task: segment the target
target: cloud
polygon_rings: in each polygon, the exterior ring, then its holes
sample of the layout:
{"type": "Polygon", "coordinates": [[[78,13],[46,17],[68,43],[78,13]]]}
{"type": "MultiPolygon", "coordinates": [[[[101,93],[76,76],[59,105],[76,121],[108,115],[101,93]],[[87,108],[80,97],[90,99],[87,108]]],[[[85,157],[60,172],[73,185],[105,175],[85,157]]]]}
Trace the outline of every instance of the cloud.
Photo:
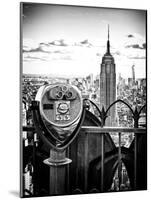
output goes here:
{"type": "MultiPolygon", "coordinates": [[[[75,61],[81,62],[85,62],[85,60],[88,60],[96,62],[101,62],[101,58],[104,54],[106,50],[106,44],[104,47],[104,44],[89,40],[90,39],[82,39],[84,40],[78,42],[76,41],[69,41],[62,39],[58,39],[60,40],[46,41],[42,41],[39,43],[34,42],[36,41],[29,40],[25,41],[24,44],[23,49],[24,61],[33,61],[35,60],[52,62],[50,61],[68,61],[66,60],[77,62],[75,61]]],[[[124,36],[123,40],[122,41],[117,47],[114,43],[111,47],[111,53],[117,60],[123,58],[124,56],[127,60],[130,59],[145,59],[145,53],[144,49],[146,48],[146,44],[144,39],[141,35],[137,34],[131,34],[124,36]]]]}
{"type": "Polygon", "coordinates": [[[146,47],[145,38],[141,35],[137,33],[135,33],[127,35],[126,39],[125,37],[124,47],[127,48],[137,49],[144,50],[146,47]]]}
{"type": "Polygon", "coordinates": [[[68,46],[68,45],[65,41],[64,39],[59,39],[61,40],[55,40],[51,42],[48,43],[48,45],[62,46],[68,46]]]}
{"type": "Polygon", "coordinates": [[[135,36],[131,34],[130,34],[126,36],[129,38],[133,38],[135,36]]]}
{"type": "Polygon", "coordinates": [[[41,46],[48,46],[46,47],[50,46],[49,43],[46,43],[42,42],[38,44],[41,46]]]}
{"type": "MultiPolygon", "coordinates": [[[[26,41],[28,42],[24,42],[23,50],[24,58],[25,61],[33,60],[38,60],[38,58],[43,61],[44,60],[43,57],[44,57],[46,61],[57,60],[77,60],[81,59],[81,56],[82,54],[84,58],[85,53],[86,55],[88,50],[90,48],[87,48],[92,46],[88,40],[86,39],[81,42],[77,43],[75,41],[71,43],[71,41],[66,41],[62,39],[58,40],[56,40],[49,42],[41,42],[38,44],[33,41],[29,40],[26,41]],[[31,48],[30,45],[30,41],[31,43],[31,48]]],[[[95,51],[94,49],[93,52],[95,51]]]]}
{"type": "Polygon", "coordinates": [[[26,46],[26,49],[24,45],[23,49],[23,53],[32,53],[37,52],[50,53],[49,51],[44,50],[42,46],[40,45],[36,48],[30,48],[32,49],[28,48],[28,50],[26,46]]]}
{"type": "Polygon", "coordinates": [[[118,51],[116,51],[111,54],[116,55],[120,56],[121,54],[121,52],[117,50],[118,51]]]}
{"type": "Polygon", "coordinates": [[[65,54],[69,52],[61,50],[60,50],[57,50],[53,51],[53,53],[58,54],[65,54]]]}
{"type": "Polygon", "coordinates": [[[140,49],[145,49],[146,48],[146,44],[144,42],[143,44],[139,45],[141,44],[136,44],[126,45],[125,48],[129,48],[140,49]]]}
{"type": "Polygon", "coordinates": [[[24,57],[24,61],[34,61],[38,60],[43,61],[48,61],[46,59],[34,56],[33,56],[28,55],[24,57]]]}
{"type": "Polygon", "coordinates": [[[93,45],[87,40],[89,39],[86,39],[82,41],[81,40],[80,45],[88,47],[91,47],[93,45]]]}
{"type": "Polygon", "coordinates": [[[128,56],[129,59],[146,59],[146,57],[144,56],[128,56]]]}

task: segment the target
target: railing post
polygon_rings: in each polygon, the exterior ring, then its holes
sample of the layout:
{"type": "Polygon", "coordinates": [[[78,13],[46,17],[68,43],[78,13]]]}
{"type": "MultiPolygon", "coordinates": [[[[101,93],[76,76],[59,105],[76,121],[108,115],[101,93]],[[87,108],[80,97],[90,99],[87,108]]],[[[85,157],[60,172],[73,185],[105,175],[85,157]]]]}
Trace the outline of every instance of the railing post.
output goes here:
{"type": "Polygon", "coordinates": [[[66,154],[65,150],[63,151],[57,151],[53,149],[50,149],[50,158],[47,159],[43,161],[44,163],[50,167],[49,184],[49,195],[55,195],[62,194],[66,194],[67,190],[66,185],[66,168],[68,164],[72,162],[69,158],[66,158],[66,154]]]}
{"type": "Polygon", "coordinates": [[[89,166],[88,159],[88,134],[89,133],[85,132],[85,137],[86,135],[85,141],[85,145],[84,143],[85,147],[84,160],[85,169],[84,172],[84,190],[86,194],[88,190],[88,166],[89,168],[88,164],[89,166]]]}
{"type": "MultiPolygon", "coordinates": [[[[104,133],[101,133],[101,192],[105,191],[104,190],[104,155],[105,151],[104,146],[104,133]]],[[[100,118],[101,116],[101,125],[102,129],[105,124],[105,122],[107,115],[106,117],[106,113],[103,106],[101,112],[100,118]]]]}
{"type": "Polygon", "coordinates": [[[121,181],[121,173],[122,169],[121,156],[121,132],[118,133],[119,137],[119,141],[118,154],[118,173],[119,185],[119,189],[120,191],[121,181]]]}
{"type": "Polygon", "coordinates": [[[137,133],[135,133],[134,146],[134,188],[136,191],[137,187],[137,133]]]}
{"type": "Polygon", "coordinates": [[[104,190],[104,152],[105,154],[104,149],[104,133],[101,133],[101,192],[105,191],[104,190]]]}
{"type": "MultiPolygon", "coordinates": [[[[68,163],[67,168],[67,192],[69,195],[70,191],[70,176],[69,178],[70,172],[70,167],[68,163]]],[[[68,159],[70,156],[70,152],[69,154],[70,150],[68,145],[66,152],[67,156],[68,159]]]]}
{"type": "MultiPolygon", "coordinates": [[[[134,139],[134,188],[136,191],[137,187],[137,150],[138,152],[137,147],[137,141],[138,143],[137,138],[137,134],[135,131],[134,136],[135,136],[134,139]]],[[[135,109],[133,119],[134,117],[134,128],[138,128],[139,112],[138,114],[137,106],[135,109]]]]}

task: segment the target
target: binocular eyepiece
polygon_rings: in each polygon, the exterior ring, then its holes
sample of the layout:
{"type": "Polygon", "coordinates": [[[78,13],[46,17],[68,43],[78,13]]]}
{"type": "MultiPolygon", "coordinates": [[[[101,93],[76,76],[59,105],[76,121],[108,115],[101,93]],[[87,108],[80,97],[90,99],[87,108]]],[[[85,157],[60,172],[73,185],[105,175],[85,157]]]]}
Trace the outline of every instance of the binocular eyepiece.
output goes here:
{"type": "Polygon", "coordinates": [[[48,93],[48,98],[51,100],[55,100],[59,99],[62,100],[60,99],[65,100],[74,100],[76,98],[76,94],[77,95],[75,90],[71,87],[66,85],[61,85],[63,86],[57,86],[51,89],[48,93]]]}
{"type": "Polygon", "coordinates": [[[58,91],[56,94],[56,98],[59,99],[66,99],[64,100],[69,99],[73,97],[73,93],[70,91],[65,92],[61,91],[58,91]]]}

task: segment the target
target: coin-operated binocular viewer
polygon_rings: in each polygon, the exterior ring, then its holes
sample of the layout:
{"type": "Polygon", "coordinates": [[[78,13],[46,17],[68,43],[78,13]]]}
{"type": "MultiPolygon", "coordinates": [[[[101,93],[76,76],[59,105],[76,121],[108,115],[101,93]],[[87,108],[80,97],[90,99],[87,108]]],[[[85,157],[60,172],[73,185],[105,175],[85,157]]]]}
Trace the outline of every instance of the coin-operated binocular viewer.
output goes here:
{"type": "Polygon", "coordinates": [[[57,174],[61,173],[61,179],[64,173],[65,175],[65,166],[73,161],[66,157],[66,149],[69,145],[74,139],[77,135],[80,130],[85,117],[85,107],[80,93],[78,89],[74,86],[66,84],[56,84],[54,85],[45,85],[40,88],[32,105],[33,118],[34,124],[36,131],[41,139],[44,143],[50,150],[50,157],[43,162],[50,166],[50,183],[51,187],[50,190],[50,194],[55,194],[56,190],[58,195],[58,193],[63,194],[64,182],[60,179],[60,185],[62,182],[62,188],[59,184],[59,188],[53,188],[52,184],[53,185],[57,185],[56,180],[59,182],[60,176],[56,179],[56,178],[52,179],[57,169],[57,174]],[[60,188],[63,190],[59,192],[60,188]],[[60,168],[61,171],[59,171],[59,166],[60,168]]]}

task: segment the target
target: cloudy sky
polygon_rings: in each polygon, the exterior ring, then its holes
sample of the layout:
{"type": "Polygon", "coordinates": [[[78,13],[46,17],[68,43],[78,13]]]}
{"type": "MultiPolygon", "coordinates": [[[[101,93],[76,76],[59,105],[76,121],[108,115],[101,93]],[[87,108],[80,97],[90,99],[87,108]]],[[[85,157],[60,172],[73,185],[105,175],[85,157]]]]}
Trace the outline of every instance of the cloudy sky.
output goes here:
{"type": "Polygon", "coordinates": [[[116,9],[94,8],[86,7],[66,6],[24,3],[22,10],[22,20],[23,24],[22,27],[23,49],[23,73],[40,74],[52,74],[62,76],[86,76],[91,73],[95,75],[100,74],[100,64],[103,56],[106,51],[107,33],[108,23],[110,27],[110,35],[111,53],[115,59],[117,76],[119,72],[124,77],[132,77],[132,72],[131,67],[134,63],[135,67],[136,78],[140,78],[145,77],[146,69],[146,12],[142,10],[128,10],[116,9]]]}

